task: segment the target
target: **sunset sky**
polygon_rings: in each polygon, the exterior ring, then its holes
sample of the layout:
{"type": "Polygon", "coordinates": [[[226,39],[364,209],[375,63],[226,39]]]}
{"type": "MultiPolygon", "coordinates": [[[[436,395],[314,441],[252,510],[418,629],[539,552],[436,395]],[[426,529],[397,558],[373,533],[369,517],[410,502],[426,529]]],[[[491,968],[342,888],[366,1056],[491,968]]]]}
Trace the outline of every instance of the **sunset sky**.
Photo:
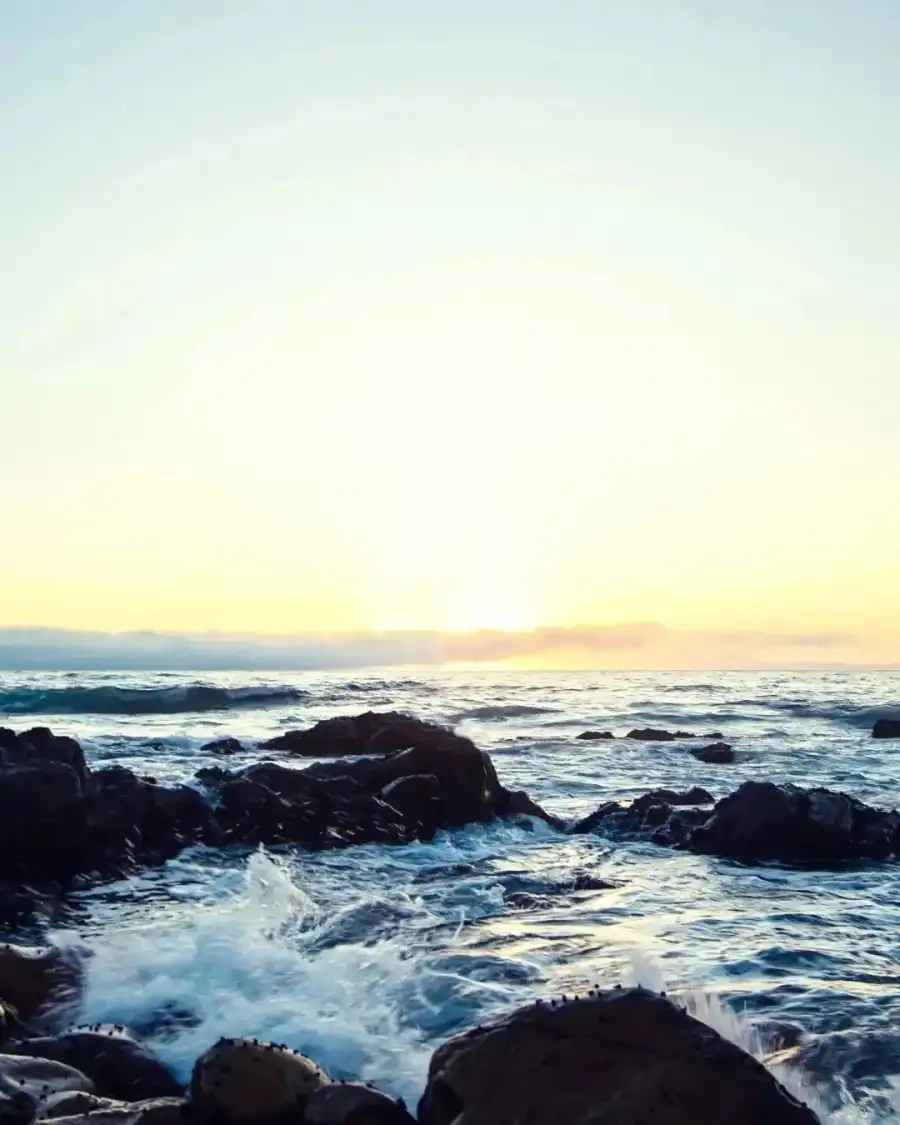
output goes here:
{"type": "Polygon", "coordinates": [[[900,4],[895,0],[457,0],[452,5],[419,0],[91,0],[8,0],[0,10],[0,624],[85,630],[305,634],[546,630],[542,644],[507,644],[499,656],[606,664],[681,664],[672,636],[701,663],[728,663],[727,638],[808,661],[900,662],[900,4]],[[653,643],[607,644],[626,626],[653,643]]]}

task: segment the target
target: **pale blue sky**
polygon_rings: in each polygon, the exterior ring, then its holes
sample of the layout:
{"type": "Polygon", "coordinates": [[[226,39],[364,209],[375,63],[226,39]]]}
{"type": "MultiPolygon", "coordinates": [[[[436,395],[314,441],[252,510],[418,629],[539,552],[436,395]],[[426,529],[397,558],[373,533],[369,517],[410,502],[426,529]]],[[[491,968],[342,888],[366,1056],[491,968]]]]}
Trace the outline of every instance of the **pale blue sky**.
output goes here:
{"type": "Polygon", "coordinates": [[[594,0],[582,3],[271,2],[8,0],[0,11],[0,499],[16,550],[0,549],[0,623],[109,628],[453,628],[655,620],[686,628],[844,629],[900,633],[900,221],[900,6],[893,0],[594,0]]]}

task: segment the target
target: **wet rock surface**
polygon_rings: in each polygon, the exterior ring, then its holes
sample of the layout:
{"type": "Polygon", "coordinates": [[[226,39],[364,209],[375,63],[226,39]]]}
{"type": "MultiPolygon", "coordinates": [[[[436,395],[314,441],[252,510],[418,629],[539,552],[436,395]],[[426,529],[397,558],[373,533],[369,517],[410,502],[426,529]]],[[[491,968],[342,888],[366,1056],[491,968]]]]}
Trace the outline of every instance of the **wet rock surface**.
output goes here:
{"type": "Polygon", "coordinates": [[[528,1006],[497,1022],[452,1038],[434,1052],[418,1114],[421,1125],[459,1125],[463,1123],[502,1125],[573,1125],[654,1122],[664,1125],[753,1125],[816,1125],[814,1112],[797,1102],[762,1064],[660,995],[637,988],[599,992],[586,998],[528,1006]]]}

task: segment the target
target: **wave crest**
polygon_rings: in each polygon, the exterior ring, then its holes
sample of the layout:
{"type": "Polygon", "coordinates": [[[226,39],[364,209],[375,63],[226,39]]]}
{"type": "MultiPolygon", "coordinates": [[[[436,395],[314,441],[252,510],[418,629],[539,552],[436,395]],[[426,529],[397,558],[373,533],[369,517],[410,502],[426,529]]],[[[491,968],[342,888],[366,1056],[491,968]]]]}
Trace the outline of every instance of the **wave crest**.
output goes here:
{"type": "Polygon", "coordinates": [[[127,688],[111,685],[95,687],[35,688],[22,688],[0,691],[0,713],[13,716],[75,714],[135,715],[172,714],[273,706],[305,700],[309,693],[289,686],[226,688],[203,684],[186,684],[161,688],[127,688]]]}

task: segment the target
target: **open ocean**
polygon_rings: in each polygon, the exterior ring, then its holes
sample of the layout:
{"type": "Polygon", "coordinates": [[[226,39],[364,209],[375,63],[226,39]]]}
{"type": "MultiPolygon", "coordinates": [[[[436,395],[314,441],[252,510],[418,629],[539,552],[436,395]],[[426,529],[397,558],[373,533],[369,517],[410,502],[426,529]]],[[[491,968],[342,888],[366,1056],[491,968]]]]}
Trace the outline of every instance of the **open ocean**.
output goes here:
{"type": "MultiPolygon", "coordinates": [[[[396,847],[373,845],[315,854],[291,847],[256,852],[197,849],[126,881],[80,890],[52,924],[54,941],[84,943],[93,950],[83,1018],[126,1023],[147,1034],[162,1057],[186,1077],[194,1059],[220,1035],[246,1035],[283,1042],[306,1051],[338,1077],[362,1077],[415,1101],[434,1046],[448,1035],[540,996],[583,992],[595,984],[636,981],[680,993],[701,1016],[759,1055],[799,1043],[787,1075],[834,1122],[892,1121],[900,1117],[900,862],[870,863],[813,871],[751,866],[656,847],[498,823],[439,834],[433,843],[396,847]]],[[[630,799],[652,788],[704,786],[718,799],[749,778],[827,786],[889,808],[897,804],[900,742],[872,740],[870,727],[879,716],[900,716],[900,673],[455,673],[385,670],[348,674],[0,674],[0,723],[21,730],[38,724],[79,739],[91,764],[116,762],[168,782],[192,781],[196,770],[217,761],[200,748],[216,736],[234,735],[252,748],[223,762],[231,768],[261,759],[253,742],[330,715],[396,708],[452,725],[492,754],[502,783],[526,790],[551,812],[567,817],[583,815],[608,799],[630,799]],[[722,732],[738,753],[733,765],[703,765],[678,744],[576,742],[581,730],[650,726],[722,732]]]]}

